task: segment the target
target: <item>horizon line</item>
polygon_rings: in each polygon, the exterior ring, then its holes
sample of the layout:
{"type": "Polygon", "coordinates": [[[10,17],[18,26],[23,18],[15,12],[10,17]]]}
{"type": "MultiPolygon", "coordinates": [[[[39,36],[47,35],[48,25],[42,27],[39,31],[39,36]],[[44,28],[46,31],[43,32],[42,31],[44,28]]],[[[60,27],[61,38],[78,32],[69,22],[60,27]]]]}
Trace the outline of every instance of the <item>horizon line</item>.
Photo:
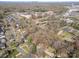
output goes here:
{"type": "Polygon", "coordinates": [[[79,1],[0,1],[1,2],[79,2],[79,1]]]}

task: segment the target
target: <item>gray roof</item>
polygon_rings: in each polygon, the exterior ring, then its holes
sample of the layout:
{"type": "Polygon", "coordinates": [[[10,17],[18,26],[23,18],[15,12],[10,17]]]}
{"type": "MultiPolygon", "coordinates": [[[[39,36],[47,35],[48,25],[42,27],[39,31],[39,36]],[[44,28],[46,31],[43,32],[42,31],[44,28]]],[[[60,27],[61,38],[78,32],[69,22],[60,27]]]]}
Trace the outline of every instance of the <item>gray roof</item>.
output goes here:
{"type": "Polygon", "coordinates": [[[5,35],[1,35],[3,36],[0,36],[0,40],[2,38],[5,38],[5,35]]]}
{"type": "Polygon", "coordinates": [[[1,43],[0,46],[0,48],[5,48],[5,44],[1,43]]]}
{"type": "Polygon", "coordinates": [[[1,43],[6,43],[6,40],[5,39],[1,39],[1,41],[0,39],[1,43]]]}

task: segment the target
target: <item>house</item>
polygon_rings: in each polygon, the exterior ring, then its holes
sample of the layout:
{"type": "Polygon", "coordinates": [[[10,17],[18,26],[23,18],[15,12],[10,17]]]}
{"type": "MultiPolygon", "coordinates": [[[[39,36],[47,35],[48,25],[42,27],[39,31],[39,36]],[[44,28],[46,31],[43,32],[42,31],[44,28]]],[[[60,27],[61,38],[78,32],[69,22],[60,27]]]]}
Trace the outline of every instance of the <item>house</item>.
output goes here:
{"type": "Polygon", "coordinates": [[[5,44],[4,43],[0,43],[0,48],[3,49],[5,48],[5,44]]]}
{"type": "Polygon", "coordinates": [[[3,49],[6,47],[6,38],[5,40],[4,29],[3,31],[2,27],[0,27],[0,48],[3,49]]]}
{"type": "Polygon", "coordinates": [[[74,21],[68,18],[63,20],[65,21],[65,22],[69,24],[69,23],[73,23],[74,21]]]}
{"type": "Polygon", "coordinates": [[[2,26],[0,26],[0,33],[3,32],[2,26]]]}
{"type": "Polygon", "coordinates": [[[2,44],[3,42],[5,45],[6,41],[4,38],[0,40],[2,44]]]}

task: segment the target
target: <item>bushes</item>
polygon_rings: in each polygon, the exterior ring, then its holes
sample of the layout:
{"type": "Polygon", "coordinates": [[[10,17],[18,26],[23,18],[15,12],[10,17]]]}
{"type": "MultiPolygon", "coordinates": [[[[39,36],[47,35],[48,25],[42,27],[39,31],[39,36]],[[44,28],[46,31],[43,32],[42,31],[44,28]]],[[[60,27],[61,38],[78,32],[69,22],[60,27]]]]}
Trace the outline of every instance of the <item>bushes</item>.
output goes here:
{"type": "Polygon", "coordinates": [[[37,50],[37,48],[35,44],[33,44],[32,49],[32,53],[35,53],[37,50]]]}
{"type": "Polygon", "coordinates": [[[11,49],[13,50],[8,51],[8,57],[11,58],[15,58],[18,53],[20,53],[15,49],[11,49]]]}
{"type": "Polygon", "coordinates": [[[28,44],[32,44],[32,37],[29,36],[27,39],[28,39],[28,44]]]}
{"type": "Polygon", "coordinates": [[[7,17],[7,12],[9,11],[1,10],[0,11],[0,19],[3,19],[6,15],[7,17]]]}
{"type": "Polygon", "coordinates": [[[20,9],[19,12],[26,12],[28,10],[22,9],[20,9]]]}
{"type": "Polygon", "coordinates": [[[39,8],[38,9],[34,9],[31,11],[38,12],[46,12],[48,10],[39,8]]]}
{"type": "Polygon", "coordinates": [[[28,38],[28,43],[31,48],[31,53],[36,53],[37,49],[36,43],[35,45],[32,41],[32,37],[30,35],[28,38]]]}
{"type": "Polygon", "coordinates": [[[78,30],[79,30],[79,24],[74,23],[76,24],[71,24],[72,27],[78,30]]]}
{"type": "Polygon", "coordinates": [[[4,17],[4,15],[0,13],[0,19],[3,19],[4,17]]]}

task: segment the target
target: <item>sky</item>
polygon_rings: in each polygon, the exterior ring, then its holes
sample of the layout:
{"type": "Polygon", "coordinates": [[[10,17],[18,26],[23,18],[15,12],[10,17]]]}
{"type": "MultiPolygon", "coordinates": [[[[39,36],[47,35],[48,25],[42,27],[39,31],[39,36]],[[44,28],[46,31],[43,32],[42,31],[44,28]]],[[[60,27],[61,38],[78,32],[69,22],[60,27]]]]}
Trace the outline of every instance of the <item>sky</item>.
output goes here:
{"type": "Polygon", "coordinates": [[[29,2],[27,1],[33,1],[44,2],[60,2],[71,1],[79,1],[79,0],[0,0],[1,1],[20,1],[18,2],[23,1],[29,2]]]}

